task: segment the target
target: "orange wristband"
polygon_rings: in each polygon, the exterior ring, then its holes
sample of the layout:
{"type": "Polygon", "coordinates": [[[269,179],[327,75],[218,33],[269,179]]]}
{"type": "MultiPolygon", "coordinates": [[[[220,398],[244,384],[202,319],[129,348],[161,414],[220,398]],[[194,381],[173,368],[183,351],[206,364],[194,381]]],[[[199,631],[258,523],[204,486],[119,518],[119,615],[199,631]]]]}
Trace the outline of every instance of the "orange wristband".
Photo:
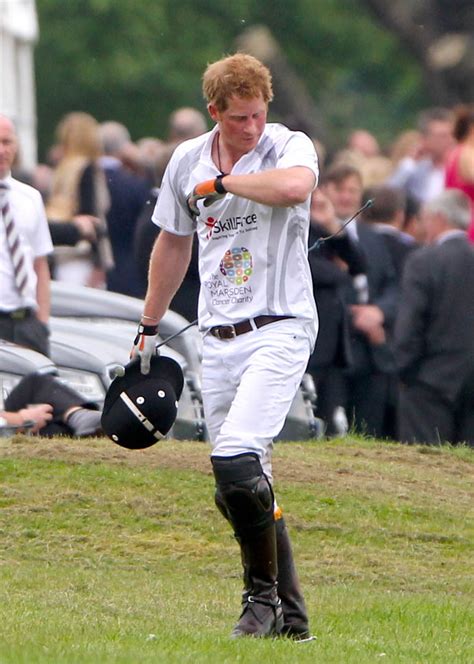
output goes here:
{"type": "Polygon", "coordinates": [[[215,194],[216,190],[214,184],[216,180],[212,179],[200,183],[196,186],[194,190],[195,194],[201,196],[205,196],[215,194]]]}

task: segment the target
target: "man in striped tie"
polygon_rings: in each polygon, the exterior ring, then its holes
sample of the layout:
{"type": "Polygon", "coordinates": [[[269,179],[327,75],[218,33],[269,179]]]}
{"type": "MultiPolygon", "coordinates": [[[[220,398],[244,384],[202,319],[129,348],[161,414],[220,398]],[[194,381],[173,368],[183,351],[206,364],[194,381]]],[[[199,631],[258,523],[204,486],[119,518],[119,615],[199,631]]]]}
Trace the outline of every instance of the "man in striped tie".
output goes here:
{"type": "Polygon", "coordinates": [[[12,177],[11,170],[17,150],[17,138],[14,126],[10,119],[0,114],[0,337],[49,355],[49,337],[48,322],[50,306],[50,276],[47,257],[53,250],[52,243],[42,199],[38,191],[12,177]]]}

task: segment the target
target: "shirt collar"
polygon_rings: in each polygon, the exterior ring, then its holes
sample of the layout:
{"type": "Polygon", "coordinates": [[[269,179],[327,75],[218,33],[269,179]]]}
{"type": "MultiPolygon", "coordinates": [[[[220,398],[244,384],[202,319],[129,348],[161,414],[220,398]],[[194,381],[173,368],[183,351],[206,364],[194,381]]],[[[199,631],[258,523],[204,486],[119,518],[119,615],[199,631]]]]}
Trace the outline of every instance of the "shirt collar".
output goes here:
{"type": "Polygon", "coordinates": [[[452,229],[444,232],[439,235],[436,239],[435,244],[440,245],[449,240],[457,237],[461,237],[466,238],[466,232],[462,230],[458,229],[452,229]]]}
{"type": "Polygon", "coordinates": [[[415,241],[413,237],[407,233],[392,225],[388,223],[378,222],[373,222],[375,228],[378,232],[387,234],[396,237],[404,242],[408,244],[414,243],[415,241]]]}
{"type": "Polygon", "coordinates": [[[379,222],[373,222],[373,225],[376,230],[382,233],[384,233],[394,235],[398,235],[399,231],[400,230],[391,225],[387,223],[379,222]]]}
{"type": "Polygon", "coordinates": [[[208,165],[212,165],[215,169],[217,166],[214,162],[212,158],[212,147],[214,139],[216,135],[219,130],[218,124],[217,123],[209,133],[208,131],[208,136],[201,156],[201,160],[206,162],[208,165]]]}
{"type": "Polygon", "coordinates": [[[0,178],[0,182],[1,182],[8,186],[8,188],[11,188],[11,183],[13,179],[10,171],[4,178],[0,178]]]}
{"type": "Polygon", "coordinates": [[[111,170],[115,170],[119,169],[122,165],[121,160],[116,157],[109,155],[103,155],[99,157],[99,163],[102,168],[107,168],[111,170]]]}

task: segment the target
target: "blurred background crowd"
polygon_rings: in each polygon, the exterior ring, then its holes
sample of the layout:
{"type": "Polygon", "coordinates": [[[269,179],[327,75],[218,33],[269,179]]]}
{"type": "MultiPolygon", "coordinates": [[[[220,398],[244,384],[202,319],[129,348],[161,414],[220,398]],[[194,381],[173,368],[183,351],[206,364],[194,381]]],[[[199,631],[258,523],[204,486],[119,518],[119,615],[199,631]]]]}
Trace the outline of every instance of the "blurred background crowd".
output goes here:
{"type": "MultiPolygon", "coordinates": [[[[397,364],[395,331],[404,303],[401,293],[406,257],[432,240],[426,207],[448,189],[455,189],[474,199],[474,113],[474,106],[464,105],[451,108],[428,108],[420,113],[417,125],[398,134],[389,146],[380,146],[376,136],[366,128],[349,129],[346,143],[332,154],[315,138],[321,169],[320,185],[313,195],[311,210],[310,256],[315,294],[320,316],[320,334],[309,368],[317,386],[316,414],[326,422],[326,435],[339,435],[351,427],[374,436],[399,439],[400,368],[397,364]],[[370,198],[375,202],[339,234],[342,225],[370,198]]],[[[47,152],[47,161],[26,172],[18,163],[13,175],[39,190],[45,205],[54,246],[50,264],[53,279],[143,297],[146,292],[148,258],[158,230],[151,218],[164,170],[177,144],[208,130],[208,119],[196,108],[183,107],[170,114],[166,136],[141,138],[132,142],[127,126],[113,120],[100,123],[86,112],[71,112],[59,121],[56,141],[47,152]]],[[[196,318],[199,283],[196,248],[186,279],[172,303],[172,308],[190,321],[196,318]]],[[[474,240],[474,225],[471,217],[465,229],[474,240]]],[[[404,322],[415,327],[416,320],[404,322]]],[[[466,298],[470,291],[466,283],[466,298]]]]}
{"type": "MultiPolygon", "coordinates": [[[[88,13],[71,8],[70,22],[58,21],[56,3],[43,0],[38,5],[41,26],[48,39],[39,42],[38,57],[43,66],[52,55],[61,55],[53,66],[37,68],[38,98],[46,129],[37,133],[42,156],[35,166],[22,159],[21,143],[12,175],[41,192],[55,249],[49,263],[53,278],[142,298],[146,292],[148,259],[158,228],[150,221],[163,173],[176,145],[212,128],[197,93],[202,60],[214,57],[202,47],[247,50],[269,64],[276,94],[269,118],[306,132],[314,141],[320,161],[321,181],[312,198],[309,252],[321,325],[317,345],[308,368],[317,386],[316,414],[324,420],[327,435],[338,435],[352,428],[375,436],[420,441],[427,435],[414,429],[413,419],[430,421],[428,403],[439,412],[446,409],[447,430],[438,432],[439,439],[474,442],[474,348],[474,279],[471,257],[450,259],[463,272],[451,275],[447,266],[440,289],[451,279],[451,293],[433,292],[433,274],[422,284],[424,247],[439,245],[441,237],[474,237],[474,112],[472,81],[472,3],[432,0],[417,9],[408,1],[393,6],[369,0],[356,18],[344,0],[328,2],[321,16],[298,1],[291,9],[283,2],[262,2],[254,9],[217,9],[211,0],[202,3],[198,16],[197,4],[158,2],[152,11],[139,1],[132,11],[120,3],[87,3],[88,13]],[[410,408],[421,394],[410,392],[411,378],[431,343],[433,355],[446,356],[447,370],[436,368],[421,382],[428,394],[411,415],[410,408]],[[179,26],[189,36],[187,53],[174,47],[179,26]],[[127,39],[127,26],[142,57],[138,68],[127,39]],[[342,230],[342,226],[369,198],[375,202],[342,230]],[[75,63],[76,82],[68,87],[63,69],[75,63]],[[112,48],[113,26],[122,31],[121,50],[112,48]],[[178,92],[194,106],[169,107],[178,92]],[[310,96],[315,75],[320,86],[317,105],[310,96]],[[401,40],[402,47],[384,39],[381,27],[401,40]],[[429,308],[444,297],[449,303],[441,313],[429,308]],[[127,104],[143,100],[141,119],[127,104]],[[241,33],[248,19],[271,27],[250,28],[241,33]],[[152,37],[164,45],[153,61],[152,37]],[[407,52],[419,63],[414,69],[405,65],[407,52]],[[98,90],[108,80],[109,104],[98,90]],[[452,322],[437,330],[437,315],[452,322]],[[194,84],[187,97],[182,94],[191,75],[194,84]],[[139,125],[160,127],[160,131],[142,132],[139,125]],[[308,29],[319,35],[319,41],[306,39],[308,29]],[[202,38],[198,44],[191,25],[198,26],[202,38]],[[378,28],[367,20],[368,10],[376,17],[378,28]],[[128,100],[116,95],[129,85],[128,100]],[[331,58],[340,60],[337,77],[331,58]],[[53,110],[46,97],[55,93],[53,110]],[[154,89],[162,90],[162,99],[155,99],[154,89]],[[337,119],[328,133],[329,118],[337,119]],[[62,95],[52,89],[60,83],[62,95]],[[460,377],[454,388],[452,375],[460,377]]],[[[196,318],[199,283],[195,248],[188,274],[171,307],[190,321],[196,318]]],[[[429,264],[448,259],[432,255],[429,264]]]]}

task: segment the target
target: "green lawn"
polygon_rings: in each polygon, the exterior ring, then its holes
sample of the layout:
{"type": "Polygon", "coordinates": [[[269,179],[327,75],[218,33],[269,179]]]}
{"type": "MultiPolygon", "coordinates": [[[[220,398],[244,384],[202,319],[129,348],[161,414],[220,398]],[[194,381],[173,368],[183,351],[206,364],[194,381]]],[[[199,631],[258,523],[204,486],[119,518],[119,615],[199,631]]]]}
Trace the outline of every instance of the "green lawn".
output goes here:
{"type": "Polygon", "coordinates": [[[0,441],[0,664],[201,662],[218,663],[325,663],[405,662],[474,663],[474,512],[473,508],[474,452],[468,449],[412,447],[354,439],[330,442],[278,443],[275,448],[274,469],[277,496],[289,525],[316,641],[305,645],[282,640],[230,640],[228,636],[238,616],[241,587],[239,553],[230,530],[213,505],[213,481],[205,443],[165,442],[143,452],[129,452],[104,439],[53,441],[21,437],[0,441]]]}

